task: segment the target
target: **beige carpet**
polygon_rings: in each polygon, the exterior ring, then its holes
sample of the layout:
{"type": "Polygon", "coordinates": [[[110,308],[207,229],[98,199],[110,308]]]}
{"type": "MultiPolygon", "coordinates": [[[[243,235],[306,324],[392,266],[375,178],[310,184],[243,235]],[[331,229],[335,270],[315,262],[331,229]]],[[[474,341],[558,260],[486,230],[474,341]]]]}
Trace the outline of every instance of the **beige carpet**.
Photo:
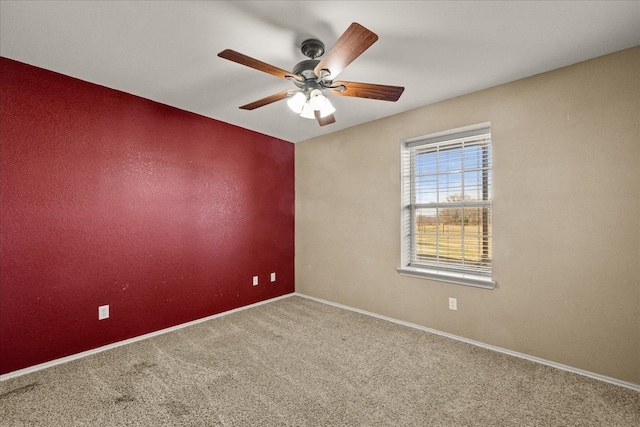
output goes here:
{"type": "Polygon", "coordinates": [[[176,331],[0,383],[0,426],[450,426],[640,426],[640,393],[364,315],[326,305],[296,296],[238,312],[176,331]]]}

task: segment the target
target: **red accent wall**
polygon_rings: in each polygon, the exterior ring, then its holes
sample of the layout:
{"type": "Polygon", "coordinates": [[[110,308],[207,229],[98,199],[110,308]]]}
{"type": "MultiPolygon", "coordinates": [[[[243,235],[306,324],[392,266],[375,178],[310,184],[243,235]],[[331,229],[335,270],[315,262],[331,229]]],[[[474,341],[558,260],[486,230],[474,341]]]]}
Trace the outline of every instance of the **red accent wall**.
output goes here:
{"type": "Polygon", "coordinates": [[[117,91],[0,57],[0,375],[294,291],[294,144],[117,91]],[[98,321],[98,306],[110,304],[110,319],[98,321]],[[277,272],[277,282],[269,283],[270,272],[277,272]],[[252,286],[252,275],[259,275],[259,286],[252,286]]]}

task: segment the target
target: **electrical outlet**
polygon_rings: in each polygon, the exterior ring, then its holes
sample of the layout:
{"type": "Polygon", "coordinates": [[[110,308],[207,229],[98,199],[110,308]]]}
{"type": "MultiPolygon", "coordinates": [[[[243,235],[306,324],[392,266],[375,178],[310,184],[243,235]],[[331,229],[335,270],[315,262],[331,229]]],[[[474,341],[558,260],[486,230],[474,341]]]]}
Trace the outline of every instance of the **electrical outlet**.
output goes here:
{"type": "Polygon", "coordinates": [[[452,310],[457,310],[457,299],[455,298],[449,298],[449,309],[452,310]]]}
{"type": "Polygon", "coordinates": [[[99,320],[103,320],[109,318],[109,305],[98,306],[98,318],[99,320]]]}
{"type": "Polygon", "coordinates": [[[271,276],[270,278],[271,282],[275,282],[276,280],[276,274],[277,273],[273,272],[272,271],[271,276]]]}
{"type": "Polygon", "coordinates": [[[253,276],[253,286],[257,286],[258,284],[258,276],[253,276]]]}

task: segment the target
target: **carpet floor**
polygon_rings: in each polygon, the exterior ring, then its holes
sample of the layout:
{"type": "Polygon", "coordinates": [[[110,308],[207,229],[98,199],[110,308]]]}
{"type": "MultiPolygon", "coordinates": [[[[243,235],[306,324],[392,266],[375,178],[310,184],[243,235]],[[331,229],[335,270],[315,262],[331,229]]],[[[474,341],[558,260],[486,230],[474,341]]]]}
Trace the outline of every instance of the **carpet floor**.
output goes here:
{"type": "Polygon", "coordinates": [[[5,426],[640,426],[640,393],[614,385],[336,307],[296,296],[292,296],[26,375],[0,382],[0,425],[5,426]]]}

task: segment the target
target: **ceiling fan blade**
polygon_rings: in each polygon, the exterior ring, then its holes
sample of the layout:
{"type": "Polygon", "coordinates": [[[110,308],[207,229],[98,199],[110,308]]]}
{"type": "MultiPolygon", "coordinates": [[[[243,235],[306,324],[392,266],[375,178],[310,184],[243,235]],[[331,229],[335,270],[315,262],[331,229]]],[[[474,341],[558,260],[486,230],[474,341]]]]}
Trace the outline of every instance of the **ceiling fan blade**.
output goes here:
{"type": "Polygon", "coordinates": [[[355,82],[340,81],[338,82],[333,82],[329,89],[331,89],[333,94],[343,96],[348,96],[381,100],[396,102],[404,91],[404,87],[384,85],[355,82]]]}
{"type": "Polygon", "coordinates": [[[271,65],[235,51],[230,49],[227,49],[217,54],[219,57],[244,65],[266,73],[268,73],[277,77],[285,79],[294,79],[298,81],[302,81],[301,77],[285,70],[271,65]]]}
{"type": "Polygon", "coordinates": [[[335,123],[335,118],[333,114],[328,115],[324,117],[321,117],[319,111],[314,111],[315,116],[320,126],[323,126],[335,123]]]}
{"type": "Polygon", "coordinates": [[[285,90],[253,102],[239,107],[241,109],[248,110],[252,110],[286,98],[291,95],[296,93],[298,91],[289,89],[291,90],[285,90]]]}
{"type": "Polygon", "coordinates": [[[335,44],[322,58],[313,71],[318,77],[322,77],[321,70],[327,70],[330,74],[331,78],[335,78],[338,74],[374,43],[378,40],[377,35],[361,25],[354,22],[349,27],[342,35],[335,44]]]}

